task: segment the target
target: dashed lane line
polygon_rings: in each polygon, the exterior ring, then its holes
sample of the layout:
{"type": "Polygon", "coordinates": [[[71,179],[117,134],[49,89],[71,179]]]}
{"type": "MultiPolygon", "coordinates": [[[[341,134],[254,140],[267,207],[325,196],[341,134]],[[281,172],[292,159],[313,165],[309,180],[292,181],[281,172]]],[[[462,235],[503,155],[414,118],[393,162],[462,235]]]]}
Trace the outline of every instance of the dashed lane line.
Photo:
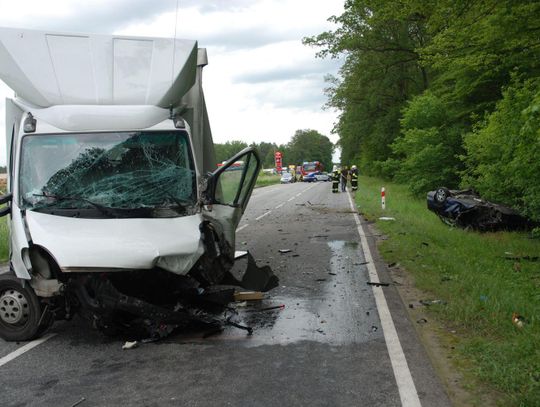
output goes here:
{"type": "Polygon", "coordinates": [[[287,202],[289,202],[295,199],[295,196],[291,197],[290,200],[289,198],[287,202]]]}
{"type": "Polygon", "coordinates": [[[54,333],[50,333],[38,339],[32,341],[12,352],[5,356],[0,359],[0,367],[29,351],[35,347],[45,342],[58,334],[54,333]]]}
{"type": "Polygon", "coordinates": [[[255,218],[256,221],[258,221],[266,216],[272,212],[270,209],[269,211],[268,211],[262,215],[258,216],[260,217],[255,218]]]}
{"type": "Polygon", "coordinates": [[[285,203],[283,203],[282,203],[278,205],[274,208],[277,209],[281,208],[284,204],[285,203]]]}
{"type": "MultiPolygon", "coordinates": [[[[381,324],[390,359],[397,385],[401,401],[403,407],[421,407],[421,403],[398,336],[392,318],[382,287],[373,285],[372,287],[381,324]]],[[[349,193],[348,195],[349,202],[357,225],[357,230],[361,240],[361,244],[369,274],[371,282],[377,283],[380,282],[373,260],[366,236],[355,206],[349,193]]]]}

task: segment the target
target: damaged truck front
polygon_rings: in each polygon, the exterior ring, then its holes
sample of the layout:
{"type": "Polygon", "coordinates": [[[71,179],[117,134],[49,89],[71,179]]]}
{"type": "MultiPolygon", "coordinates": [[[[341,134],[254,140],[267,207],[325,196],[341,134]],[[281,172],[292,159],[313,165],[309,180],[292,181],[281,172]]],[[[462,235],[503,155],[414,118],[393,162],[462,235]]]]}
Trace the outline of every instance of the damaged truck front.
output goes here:
{"type": "Polygon", "coordinates": [[[249,199],[260,168],[260,159],[252,148],[242,151],[217,170],[202,86],[202,69],[207,63],[206,50],[198,48],[196,41],[118,36],[68,34],[0,28],[0,78],[15,91],[16,97],[6,100],[6,123],[8,186],[0,213],[7,218],[10,231],[9,271],[0,276],[0,336],[6,340],[28,340],[37,337],[57,319],[70,319],[76,312],[89,319],[95,327],[108,330],[129,326],[146,326],[149,333],[169,324],[180,325],[191,319],[193,310],[187,306],[224,279],[234,262],[235,230],[249,199]],[[232,166],[237,161],[243,161],[243,167],[232,166]]]}

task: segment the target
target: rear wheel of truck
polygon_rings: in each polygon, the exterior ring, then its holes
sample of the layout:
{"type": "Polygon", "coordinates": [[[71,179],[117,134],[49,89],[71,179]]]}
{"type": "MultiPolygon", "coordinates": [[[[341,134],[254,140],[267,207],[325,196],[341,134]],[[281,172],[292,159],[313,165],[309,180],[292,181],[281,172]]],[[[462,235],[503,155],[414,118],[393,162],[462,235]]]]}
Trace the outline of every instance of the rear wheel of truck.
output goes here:
{"type": "Polygon", "coordinates": [[[39,334],[39,324],[41,316],[41,305],[36,295],[28,283],[23,286],[20,280],[13,275],[5,274],[0,276],[0,337],[7,341],[25,341],[33,339],[39,334]]]}

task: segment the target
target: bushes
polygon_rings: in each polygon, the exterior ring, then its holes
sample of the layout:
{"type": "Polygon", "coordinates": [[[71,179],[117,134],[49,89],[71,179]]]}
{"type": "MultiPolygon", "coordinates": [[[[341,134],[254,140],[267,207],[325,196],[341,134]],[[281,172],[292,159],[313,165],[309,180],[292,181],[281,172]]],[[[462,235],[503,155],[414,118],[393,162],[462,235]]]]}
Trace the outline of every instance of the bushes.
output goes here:
{"type": "Polygon", "coordinates": [[[538,181],[540,176],[540,79],[521,81],[516,78],[506,89],[494,112],[487,116],[484,121],[477,125],[474,130],[465,137],[466,159],[467,171],[464,175],[463,186],[472,185],[485,197],[514,207],[535,220],[540,220],[540,185],[538,181]]]}
{"type": "Polygon", "coordinates": [[[459,128],[448,124],[447,109],[443,102],[433,94],[427,92],[412,99],[404,110],[401,122],[402,134],[391,146],[397,158],[387,161],[386,169],[398,168],[395,177],[396,181],[407,184],[413,193],[419,195],[439,186],[456,187],[459,182],[459,173],[463,165],[457,155],[461,148],[462,141],[459,128]]]}

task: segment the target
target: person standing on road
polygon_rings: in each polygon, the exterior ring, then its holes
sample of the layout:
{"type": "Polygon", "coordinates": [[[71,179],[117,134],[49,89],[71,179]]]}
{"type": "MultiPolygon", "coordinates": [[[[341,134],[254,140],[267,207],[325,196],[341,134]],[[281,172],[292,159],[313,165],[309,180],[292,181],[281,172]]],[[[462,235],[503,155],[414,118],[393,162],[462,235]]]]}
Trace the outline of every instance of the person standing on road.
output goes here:
{"type": "Polygon", "coordinates": [[[339,169],[335,166],[332,173],[332,192],[334,193],[338,193],[339,191],[339,185],[341,173],[339,169]]]}
{"type": "Polygon", "coordinates": [[[351,176],[351,188],[353,192],[357,190],[358,186],[358,170],[355,164],[351,168],[350,174],[351,176]]]}
{"type": "Polygon", "coordinates": [[[341,190],[342,192],[346,192],[346,188],[348,179],[348,170],[346,166],[344,166],[341,172],[341,190]]]}

